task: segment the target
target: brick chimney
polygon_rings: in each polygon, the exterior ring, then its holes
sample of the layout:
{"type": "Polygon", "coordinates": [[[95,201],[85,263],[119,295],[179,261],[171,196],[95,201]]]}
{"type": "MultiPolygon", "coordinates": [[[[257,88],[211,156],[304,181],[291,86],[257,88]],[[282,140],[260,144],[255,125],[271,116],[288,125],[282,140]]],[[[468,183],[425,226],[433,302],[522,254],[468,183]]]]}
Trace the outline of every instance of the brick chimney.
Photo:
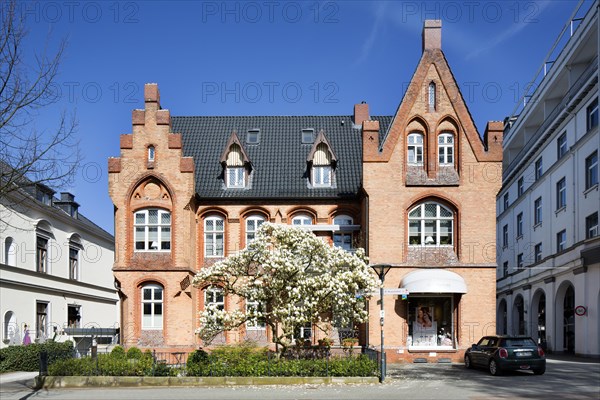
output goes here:
{"type": "Polygon", "coordinates": [[[441,28],[442,24],[441,20],[425,20],[424,23],[422,35],[423,51],[424,52],[427,50],[434,50],[436,49],[441,50],[441,28]]]}
{"type": "Polygon", "coordinates": [[[502,142],[503,144],[504,123],[500,121],[489,121],[486,126],[484,134],[484,144],[486,148],[488,153],[493,159],[493,161],[502,161],[503,154],[502,149],[503,149],[502,142]]]}
{"type": "Polygon", "coordinates": [[[369,107],[367,103],[363,101],[359,104],[354,104],[354,113],[353,120],[354,128],[361,128],[364,121],[368,121],[370,117],[369,114],[369,107]]]}

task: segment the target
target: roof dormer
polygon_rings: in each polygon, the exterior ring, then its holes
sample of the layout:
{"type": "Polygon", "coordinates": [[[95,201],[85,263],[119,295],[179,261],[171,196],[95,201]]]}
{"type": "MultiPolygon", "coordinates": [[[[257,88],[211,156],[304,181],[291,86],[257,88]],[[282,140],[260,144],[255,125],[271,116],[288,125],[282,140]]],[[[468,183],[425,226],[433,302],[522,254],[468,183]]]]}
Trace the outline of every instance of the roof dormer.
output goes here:
{"type": "Polygon", "coordinates": [[[334,174],[337,163],[337,158],[325,136],[324,132],[322,129],[317,136],[307,158],[307,168],[309,173],[310,181],[312,187],[334,187],[334,174]]]}
{"type": "Polygon", "coordinates": [[[248,156],[235,131],[233,131],[222,153],[220,161],[223,168],[223,175],[225,182],[226,188],[243,188],[247,187],[249,176],[252,170],[252,166],[248,156]]]}

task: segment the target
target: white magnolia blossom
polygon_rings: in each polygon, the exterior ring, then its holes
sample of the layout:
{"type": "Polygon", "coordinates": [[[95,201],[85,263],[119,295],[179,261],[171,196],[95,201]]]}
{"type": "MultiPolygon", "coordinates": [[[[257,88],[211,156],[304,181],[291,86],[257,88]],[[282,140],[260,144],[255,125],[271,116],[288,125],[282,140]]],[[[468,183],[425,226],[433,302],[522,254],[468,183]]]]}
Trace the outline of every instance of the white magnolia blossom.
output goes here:
{"type": "Polygon", "coordinates": [[[346,325],[351,321],[364,322],[368,315],[363,297],[358,293],[372,293],[378,286],[378,281],[370,272],[364,250],[359,248],[353,253],[331,246],[310,232],[299,228],[263,223],[257,232],[255,238],[244,250],[200,271],[193,279],[195,287],[217,286],[223,288],[225,295],[234,295],[247,302],[256,302],[262,306],[245,309],[221,310],[210,304],[200,314],[200,327],[197,332],[204,341],[209,341],[221,331],[233,329],[247,321],[262,321],[274,331],[274,341],[285,347],[290,344],[294,327],[306,324],[331,323],[334,315],[337,324],[346,325]]]}

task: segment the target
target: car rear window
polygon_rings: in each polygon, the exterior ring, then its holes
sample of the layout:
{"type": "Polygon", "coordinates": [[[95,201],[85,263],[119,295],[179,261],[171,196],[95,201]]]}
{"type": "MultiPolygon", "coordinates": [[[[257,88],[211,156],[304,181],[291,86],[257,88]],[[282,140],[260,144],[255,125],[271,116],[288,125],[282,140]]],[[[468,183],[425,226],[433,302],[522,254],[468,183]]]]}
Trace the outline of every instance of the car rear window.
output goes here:
{"type": "Polygon", "coordinates": [[[530,338],[513,338],[511,339],[503,339],[503,341],[501,345],[503,347],[523,347],[536,346],[535,342],[530,338]]]}

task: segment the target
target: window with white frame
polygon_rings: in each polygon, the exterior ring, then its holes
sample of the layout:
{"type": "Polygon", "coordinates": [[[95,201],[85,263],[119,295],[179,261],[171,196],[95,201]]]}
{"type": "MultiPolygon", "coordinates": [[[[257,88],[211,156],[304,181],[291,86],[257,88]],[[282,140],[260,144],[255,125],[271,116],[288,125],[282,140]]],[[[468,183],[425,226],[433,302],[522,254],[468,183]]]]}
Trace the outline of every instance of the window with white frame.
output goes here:
{"type": "Polygon", "coordinates": [[[440,204],[435,202],[426,202],[416,206],[408,212],[409,226],[409,245],[416,245],[435,246],[444,245],[453,245],[453,230],[454,214],[451,210],[440,204]]]}
{"type": "Polygon", "coordinates": [[[430,112],[432,112],[436,110],[436,86],[434,82],[430,82],[429,86],[428,87],[428,107],[430,112]]]}
{"type": "Polygon", "coordinates": [[[226,169],[227,179],[227,188],[241,188],[245,187],[245,168],[243,167],[234,166],[232,167],[228,166],[226,169]]]}
{"type": "Polygon", "coordinates": [[[542,220],[542,199],[543,198],[539,197],[534,201],[534,225],[536,225],[541,224],[542,220]]]}
{"type": "Polygon", "coordinates": [[[565,207],[566,207],[566,180],[563,176],[563,178],[559,180],[556,184],[556,209],[559,210],[565,207]]]}
{"type": "Polygon", "coordinates": [[[566,246],[566,230],[561,230],[561,231],[557,233],[556,238],[557,236],[556,242],[557,246],[556,247],[556,251],[559,252],[565,250],[566,246]]]}
{"type": "Polygon", "coordinates": [[[557,142],[557,159],[559,159],[563,157],[567,152],[567,137],[566,132],[564,132],[558,137],[557,142]]]}
{"type": "Polygon", "coordinates": [[[451,133],[443,133],[438,136],[438,148],[439,164],[443,166],[446,165],[454,165],[454,135],[451,133]]]}
{"type": "Polygon", "coordinates": [[[312,162],[312,185],[316,187],[330,187],[332,184],[332,175],[333,171],[332,164],[332,155],[326,143],[318,143],[314,152],[312,162]]]}
{"type": "Polygon", "coordinates": [[[313,186],[326,187],[331,186],[331,181],[332,169],[330,165],[324,165],[320,166],[312,166],[312,178],[313,186]]]}
{"type": "Polygon", "coordinates": [[[589,239],[598,236],[598,212],[595,212],[586,217],[585,223],[586,229],[586,239],[589,239]]]}
{"type": "Polygon", "coordinates": [[[522,237],[523,235],[523,214],[522,212],[518,214],[517,215],[516,220],[516,224],[517,238],[522,237]]]}
{"type": "Polygon", "coordinates": [[[163,328],[163,317],[164,313],[163,306],[164,292],[162,286],[155,284],[150,284],[142,286],[141,290],[142,322],[142,330],[158,330],[163,328]]]}
{"type": "Polygon", "coordinates": [[[596,97],[587,108],[586,113],[587,129],[588,131],[592,129],[597,126],[598,126],[599,119],[598,104],[598,97],[596,97]]]}
{"type": "Polygon", "coordinates": [[[295,326],[293,337],[294,339],[298,339],[306,341],[310,341],[312,337],[312,323],[310,322],[306,322],[306,323],[298,325],[295,326]]]}
{"type": "Polygon", "coordinates": [[[71,328],[80,328],[81,326],[81,306],[79,305],[73,305],[69,304],[67,309],[67,313],[68,327],[71,328]]]}
{"type": "MultiPolygon", "coordinates": [[[[333,235],[333,242],[334,246],[343,248],[344,250],[351,251],[353,248],[353,236],[352,231],[336,231],[333,235]]],[[[353,218],[349,216],[345,215],[337,215],[333,220],[334,225],[344,226],[353,225],[353,218]]]]}
{"type": "Polygon", "coordinates": [[[508,246],[508,225],[504,225],[503,228],[502,240],[503,248],[509,247],[508,246]]]}
{"type": "Polygon", "coordinates": [[[541,261],[542,257],[542,243],[537,243],[534,247],[534,254],[535,260],[533,261],[537,262],[541,261]]]}
{"type": "Polygon", "coordinates": [[[408,135],[407,141],[408,163],[410,165],[423,165],[423,135],[420,133],[412,133],[408,135]]]}
{"type": "Polygon", "coordinates": [[[226,186],[229,188],[244,188],[246,181],[246,169],[244,166],[244,156],[241,147],[235,143],[230,146],[229,151],[227,155],[225,172],[226,186]]]}
{"type": "Polygon", "coordinates": [[[222,257],[224,254],[224,219],[220,216],[208,216],[204,221],[205,257],[222,257]]]}
{"type": "Polygon", "coordinates": [[[246,322],[246,328],[250,330],[261,330],[266,328],[266,324],[264,318],[261,316],[264,311],[264,307],[262,303],[256,301],[248,300],[246,302],[246,314],[248,318],[246,322]]]}
{"type": "Polygon", "coordinates": [[[540,179],[543,173],[543,161],[541,156],[539,159],[535,161],[535,179],[536,181],[540,179]]]}
{"type": "Polygon", "coordinates": [[[251,241],[255,239],[256,236],[256,232],[261,225],[265,222],[265,218],[261,215],[251,215],[246,218],[246,245],[248,245],[251,241]]]}
{"type": "Polygon", "coordinates": [[[134,212],[135,251],[140,252],[148,251],[167,252],[171,250],[171,214],[169,211],[160,209],[145,209],[134,212]]]}
{"type": "Polygon", "coordinates": [[[598,184],[598,151],[596,150],[589,156],[585,160],[585,186],[586,190],[598,184]]]}
{"type": "Polygon", "coordinates": [[[293,217],[292,220],[292,225],[312,225],[313,221],[311,216],[307,214],[303,213],[302,214],[298,214],[293,217]]]}
{"type": "Polygon", "coordinates": [[[503,210],[506,211],[508,209],[509,205],[509,194],[508,192],[504,194],[503,199],[503,210]]]}
{"type": "Polygon", "coordinates": [[[204,292],[204,298],[205,310],[214,309],[221,311],[225,310],[224,293],[223,288],[217,287],[207,287],[204,292]]]}

